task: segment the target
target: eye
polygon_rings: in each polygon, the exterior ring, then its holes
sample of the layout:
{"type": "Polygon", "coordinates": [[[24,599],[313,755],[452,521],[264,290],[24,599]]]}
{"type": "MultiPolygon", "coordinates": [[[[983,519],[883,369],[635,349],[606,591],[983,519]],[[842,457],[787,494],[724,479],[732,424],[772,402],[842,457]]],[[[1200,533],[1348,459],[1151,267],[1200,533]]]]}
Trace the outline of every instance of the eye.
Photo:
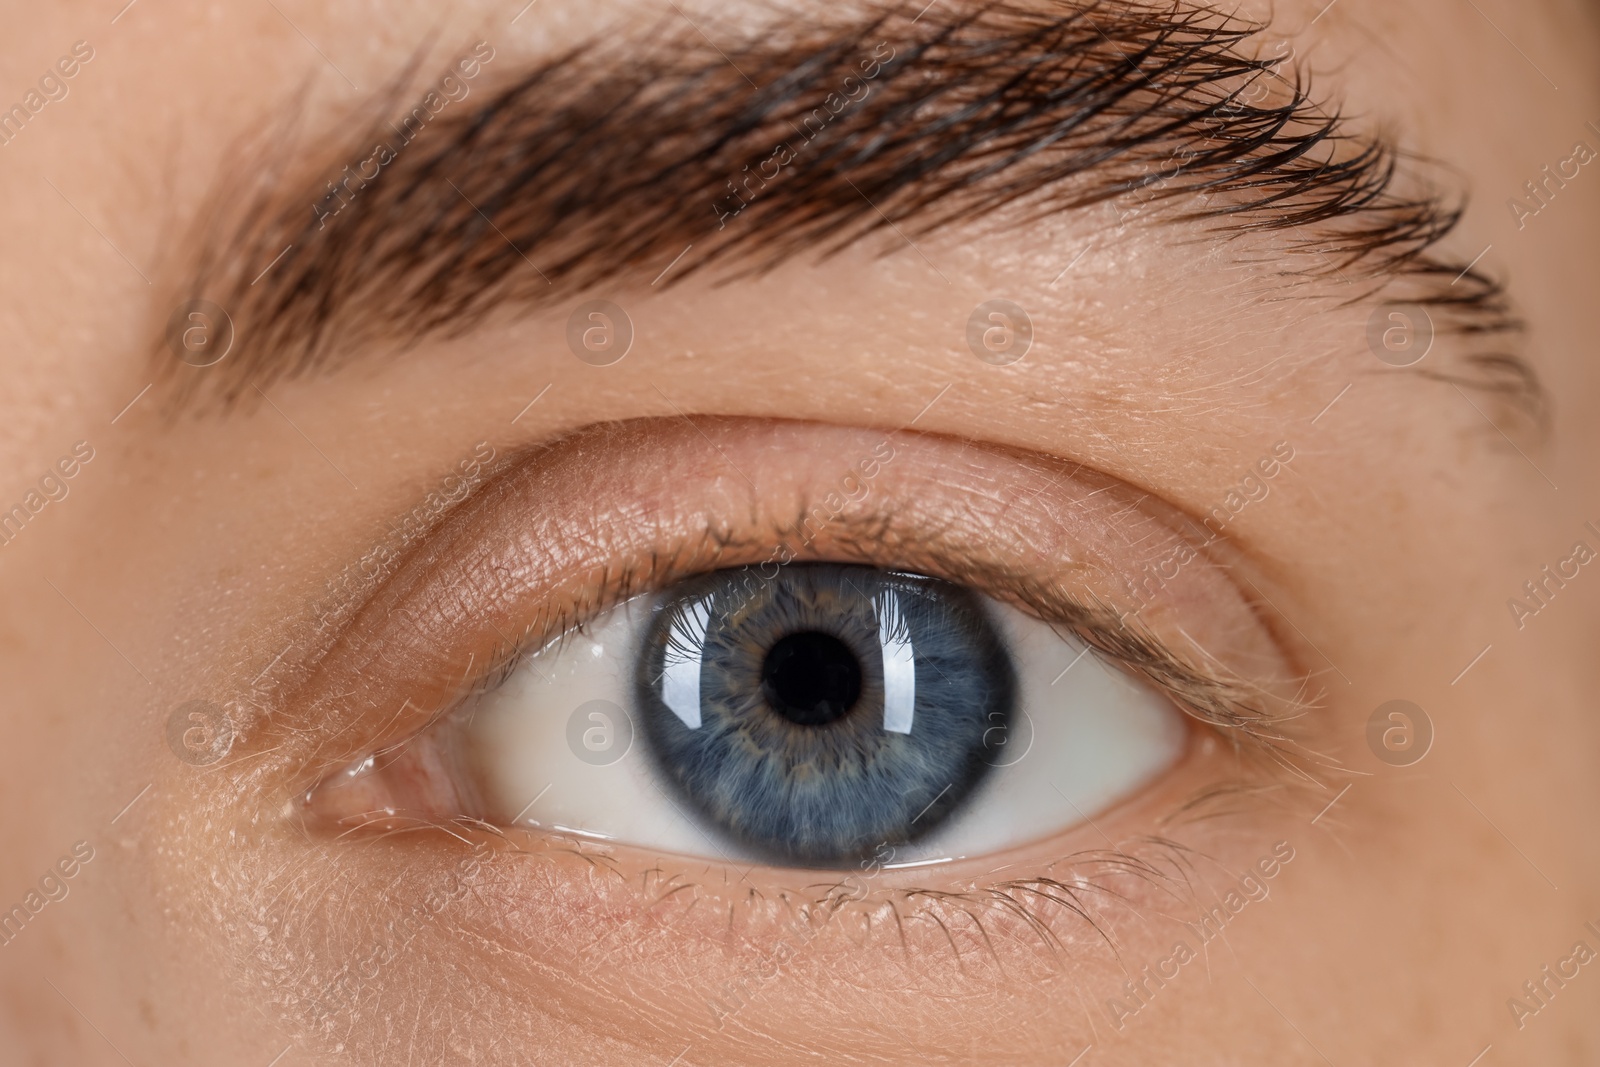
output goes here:
{"type": "Polygon", "coordinates": [[[1290,673],[1236,587],[1183,523],[1150,500],[1078,469],[934,438],[883,439],[858,429],[729,421],[700,429],[656,422],[577,435],[512,468],[426,541],[347,626],[304,705],[297,745],[322,735],[327,756],[304,771],[304,810],[314,828],[394,830],[474,822],[529,831],[549,845],[587,837],[636,864],[673,856],[784,868],[937,865],[1049,840],[1172,778],[1205,790],[1220,764],[1219,734],[1232,740],[1232,758],[1275,751],[1290,673]]]}
{"type": "Polygon", "coordinates": [[[519,663],[501,685],[475,702],[462,723],[422,742],[455,750],[432,764],[466,778],[456,791],[476,798],[484,819],[598,837],[652,849],[790,866],[839,867],[873,856],[909,865],[986,852],[1062,831],[1136,789],[1179,758],[1187,735],[1180,713],[1163,696],[1101,663],[1084,645],[1041,622],[951,582],[857,565],[813,563],[717,571],[692,578],[659,595],[637,597],[519,663]]]}

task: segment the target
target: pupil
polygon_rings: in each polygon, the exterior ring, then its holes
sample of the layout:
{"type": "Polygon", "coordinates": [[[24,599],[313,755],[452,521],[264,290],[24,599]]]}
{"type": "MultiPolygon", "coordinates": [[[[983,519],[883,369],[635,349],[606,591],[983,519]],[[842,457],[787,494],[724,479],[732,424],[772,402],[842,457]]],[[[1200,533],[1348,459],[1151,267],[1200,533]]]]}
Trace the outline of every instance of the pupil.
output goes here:
{"type": "Polygon", "coordinates": [[[861,667],[855,655],[842,641],[826,633],[808,631],[789,635],[776,642],[766,655],[761,672],[763,694],[770,707],[790,721],[801,726],[821,726],[833,722],[848,713],[860,697],[862,685],[861,667]]]}

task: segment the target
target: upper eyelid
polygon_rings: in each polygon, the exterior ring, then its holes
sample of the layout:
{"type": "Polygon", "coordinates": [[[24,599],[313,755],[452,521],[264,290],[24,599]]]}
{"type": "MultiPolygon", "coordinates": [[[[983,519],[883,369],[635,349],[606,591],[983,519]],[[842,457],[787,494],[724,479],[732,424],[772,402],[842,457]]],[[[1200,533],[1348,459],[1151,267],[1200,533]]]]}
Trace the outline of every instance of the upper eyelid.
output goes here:
{"type": "MultiPolygon", "coordinates": [[[[1214,726],[1235,730],[1262,744],[1277,744],[1284,739],[1269,733],[1311,706],[1310,701],[1273,693],[1271,688],[1238,676],[1219,663],[1215,669],[1177,653],[1169,643],[1151,629],[1129,622],[1131,615],[1102,602],[1075,599],[1013,578],[1004,591],[977,585],[978,591],[1002,596],[1049,623],[1063,627],[1088,644],[1093,651],[1145,676],[1179,701],[1194,716],[1214,726]]],[[[642,575],[619,575],[616,585],[597,591],[585,610],[562,621],[551,621],[549,632],[507,639],[502,649],[496,650],[464,696],[469,699],[497,688],[528,656],[547,651],[597,617],[634,596],[646,595],[705,571],[701,568],[642,575]]],[[[876,528],[877,516],[863,516],[855,520],[865,529],[876,528]]],[[[708,532],[707,539],[725,547],[729,542],[708,532]]],[[[952,566],[933,575],[951,580],[952,566]]],[[[966,582],[982,581],[968,571],[966,582]]],[[[769,543],[759,538],[749,543],[759,546],[769,543]]]]}
{"type": "MultiPolygon", "coordinates": [[[[398,740],[459,705],[474,683],[505,669],[517,650],[549,640],[618,600],[700,571],[765,558],[774,539],[783,536],[787,517],[769,528],[747,526],[742,534],[714,525],[679,531],[665,550],[653,525],[628,534],[653,545],[646,555],[612,560],[604,543],[575,563],[563,594],[554,587],[510,618],[507,598],[528,599],[518,588],[535,579],[518,577],[489,594],[483,576],[513,564],[504,537],[527,540],[526,551],[544,553],[564,534],[585,537],[566,525],[526,527],[522,515],[561,510],[538,485],[576,491],[560,457],[584,454],[588,437],[579,433],[513,460],[402,562],[396,575],[357,611],[318,675],[278,702],[273,736],[308,759],[317,738],[333,731],[343,739],[324,767],[358,755],[343,748],[363,730],[395,729],[366,739],[398,740]],[[469,659],[467,639],[461,628],[481,634],[469,659]],[[368,712],[348,705],[351,700],[375,705],[368,712]],[[369,725],[351,727],[351,714],[369,725]]],[[[1298,693],[1279,694],[1245,676],[1229,677],[1118,620],[1117,612],[1076,577],[1077,602],[1029,576],[1028,566],[975,563],[973,552],[1006,526],[942,531],[906,524],[909,499],[893,509],[861,508],[831,527],[838,542],[861,541],[855,561],[924,571],[987,591],[1036,615],[1073,626],[1081,638],[1161,685],[1197,717],[1277,749],[1298,693]]],[[[943,478],[990,484],[982,470],[956,471],[983,453],[1020,478],[1029,469],[1040,486],[1055,486],[1032,504],[1041,507],[1091,473],[1077,468],[1066,481],[1052,481],[1051,467],[968,442],[907,434],[923,441],[894,470],[914,481],[917,463],[943,478]]],[[[845,427],[774,424],[767,420],[727,420],[703,426],[711,433],[804,434],[808,444],[829,436],[870,442],[882,440],[884,432],[845,427]]],[[[716,452],[674,420],[642,420],[642,424],[595,427],[593,433],[661,444],[650,425],[672,434],[712,472],[726,473],[716,452]]],[[[1087,514],[1119,511],[1140,494],[1109,494],[1095,481],[1074,490],[1087,514]]],[[[621,492],[637,494],[625,462],[617,470],[621,492]]],[[[1092,515],[1078,518],[1087,529],[1096,525],[1092,515]]]]}

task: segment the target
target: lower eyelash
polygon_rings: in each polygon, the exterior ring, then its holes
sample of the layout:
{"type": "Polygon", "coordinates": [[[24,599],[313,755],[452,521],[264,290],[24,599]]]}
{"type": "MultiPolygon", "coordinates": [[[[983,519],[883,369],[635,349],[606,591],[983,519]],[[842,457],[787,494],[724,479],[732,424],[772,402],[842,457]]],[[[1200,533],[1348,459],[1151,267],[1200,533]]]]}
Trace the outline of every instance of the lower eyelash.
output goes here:
{"type": "MultiPolygon", "coordinates": [[[[952,987],[991,997],[1014,981],[1063,979],[1062,1003],[1081,1002],[1092,1025],[1108,1021],[1104,1005],[1177,937],[1204,947],[1192,932],[1222,885],[1239,881],[1221,856],[1260,856],[1266,819],[1277,828],[1286,795],[1312,796],[1313,789],[1270,763],[1209,782],[1153,819],[1135,812],[1120,823],[1158,831],[973,875],[970,884],[952,885],[890,869],[892,858],[855,876],[797,875],[792,889],[746,886],[737,867],[681,861],[633,862],[613,848],[539,831],[503,829],[468,818],[409,817],[378,834],[308,857],[291,848],[271,875],[241,857],[233,872],[250,922],[238,947],[285,1022],[315,1046],[381,1039],[366,1029],[441,986],[422,968],[430,959],[459,970],[461,953],[485,945],[505,959],[524,955],[562,988],[587,996],[593,960],[620,951],[641,954],[641,967],[701,957],[707,969],[677,976],[694,1027],[757,1025],[768,1016],[775,977],[792,969],[830,974],[865,957],[883,961],[911,991],[950,996],[952,987]],[[1188,836],[1180,828],[1203,823],[1207,832],[1188,836]]],[[[1232,750],[1217,741],[1199,751],[1226,764],[1232,750]]],[[[1101,825],[1116,835],[1114,816],[1102,816],[1101,825]]],[[[494,1004],[492,987],[480,1003],[494,1004]]]]}
{"type": "MultiPolygon", "coordinates": [[[[1160,833],[1139,836],[1099,849],[1083,849],[1041,864],[1035,874],[955,888],[930,885],[884,885],[880,881],[892,868],[892,854],[861,863],[859,871],[768,894],[751,888],[728,907],[727,928],[733,932],[759,921],[760,935],[747,939],[752,949],[796,935],[808,943],[827,927],[857,927],[866,939],[891,926],[909,964],[971,966],[974,952],[1004,969],[1010,956],[997,948],[999,941],[1063,964],[1076,952],[1104,951],[1113,962],[1122,959],[1117,908],[1144,920],[1154,916],[1173,919],[1187,911],[1202,912],[1203,867],[1211,866],[1231,882],[1238,879],[1214,853],[1160,833]],[[913,947],[908,932],[920,923],[939,931],[913,947]]],[[[498,827],[470,817],[441,818],[424,813],[384,812],[349,828],[349,834],[380,823],[384,829],[367,841],[421,833],[443,834],[458,842],[497,840],[496,861],[530,860],[554,853],[580,858],[597,871],[626,884],[637,882],[641,909],[647,913],[667,902],[688,910],[705,900],[726,899],[726,893],[660,863],[629,876],[612,847],[547,831],[498,827]]],[[[1155,821],[1161,827],[1194,826],[1226,820],[1257,821],[1263,812],[1310,811],[1321,806],[1326,785],[1270,767],[1271,777],[1249,772],[1199,788],[1155,821]]],[[[739,872],[726,867],[725,887],[739,872]]]]}
{"type": "MultiPolygon", "coordinates": [[[[948,890],[920,887],[894,890],[890,903],[921,901],[962,914],[983,931],[982,913],[992,913],[1012,922],[1011,929],[1036,936],[1043,947],[1054,953],[1064,951],[1069,940],[1054,925],[1062,917],[1078,923],[1120,960],[1120,949],[1109,925],[1091,903],[1095,899],[1134,907],[1132,892],[1118,884],[1130,881],[1164,893],[1174,909],[1201,908],[1200,866],[1214,866],[1230,881],[1237,878],[1216,856],[1166,836],[1142,835],[1129,843],[1145,850],[1142,854],[1120,846],[1076,852],[1046,864],[1039,874],[963,890],[948,890]],[[1063,868],[1073,873],[1057,878],[1050,873],[1063,868]]],[[[1165,825],[1209,821],[1228,816],[1256,816],[1262,811],[1261,798],[1270,793],[1281,806],[1287,792],[1303,793],[1308,812],[1317,798],[1310,785],[1298,781],[1290,783],[1218,783],[1194,794],[1160,822],[1165,825]],[[1217,801],[1248,796],[1258,802],[1245,810],[1222,811],[1217,801]]],[[[949,931],[938,909],[927,917],[949,931]]],[[[959,947],[951,940],[957,963],[962,959],[959,947]]],[[[985,932],[984,944],[992,953],[993,943],[985,932]]]]}

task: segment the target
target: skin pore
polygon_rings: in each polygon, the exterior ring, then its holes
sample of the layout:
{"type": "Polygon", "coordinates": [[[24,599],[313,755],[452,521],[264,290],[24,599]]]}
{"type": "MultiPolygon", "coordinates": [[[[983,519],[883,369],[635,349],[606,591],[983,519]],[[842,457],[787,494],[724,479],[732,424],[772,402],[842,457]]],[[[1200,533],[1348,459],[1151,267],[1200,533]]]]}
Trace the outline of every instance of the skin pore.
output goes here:
{"type": "MultiPolygon", "coordinates": [[[[1600,179],[1574,144],[1600,148],[1596,13],[1585,3],[1286,3],[1237,11],[1262,27],[1227,46],[1264,70],[1220,85],[1262,110],[1292,102],[1297,73],[1346,139],[1307,147],[1309,187],[1371,143],[1400,150],[1389,206],[1471,193],[1463,218],[1436,242],[1399,241],[1438,269],[1393,277],[1349,213],[1262,227],[1275,186],[1138,185],[1171,147],[1055,176],[974,217],[965,181],[941,194],[882,131],[937,120],[982,74],[929,42],[991,26],[955,0],[888,14],[760,5],[143,3],[120,10],[72,1],[12,11],[0,91],[22,102],[49,69],[67,86],[0,147],[6,308],[0,502],[29,512],[0,548],[0,662],[10,743],[0,747],[0,907],[25,909],[0,946],[0,1046],[39,1064],[630,1063],[1461,1063],[1581,1065],[1600,1056],[1600,982],[1577,943],[1600,952],[1594,655],[1600,589],[1574,543],[1600,550],[1595,361],[1600,179]],[[472,822],[471,790],[415,747],[354,794],[316,788],[349,764],[428,734],[522,652],[626,598],[711,568],[765,565],[788,542],[796,556],[935,573],[1064,626],[1191,711],[1182,757],[1122,802],[1034,840],[930,870],[803,871],[472,822]],[[180,362],[166,341],[172,309],[203,296],[235,315],[235,346],[212,367],[180,362]],[[770,192],[739,176],[773,158],[773,129],[819,105],[835,75],[849,97],[816,141],[855,152],[768,165],[770,192]],[[1425,301],[1440,330],[1420,363],[1394,367],[1368,341],[1382,300],[1425,301]],[[966,340],[973,309],[999,297],[1026,308],[1035,340],[1020,361],[985,361],[966,340]],[[620,362],[578,359],[568,317],[592,298],[625,308],[634,338],[620,362]],[[1374,710],[1397,698],[1424,709],[1432,747],[1407,766],[1370,738],[1374,710]],[[795,521],[885,440],[894,458],[802,548],[795,521]],[[613,160],[607,173],[507,175],[565,135],[613,160]],[[179,758],[188,701],[228,709],[220,759],[179,758]],[[388,160],[367,132],[434,93],[426,130],[387,132],[388,160]],[[708,97],[675,126],[664,103],[688,85],[708,97]],[[923,63],[868,69],[881,41],[923,63]],[[376,176],[328,194],[348,163],[376,176]],[[1133,610],[1158,655],[1118,626],[1133,610]],[[851,46],[795,75],[825,41],[851,46]],[[507,139],[477,109],[495,100],[507,139]]],[[[1131,86],[1102,122],[1015,161],[1002,177],[1037,175],[1063,152],[1167,116],[1122,65],[1132,8],[1107,0],[1076,26],[1103,76],[1131,86]]],[[[1083,7],[1032,3],[997,10],[1013,34],[1083,7]]]]}

